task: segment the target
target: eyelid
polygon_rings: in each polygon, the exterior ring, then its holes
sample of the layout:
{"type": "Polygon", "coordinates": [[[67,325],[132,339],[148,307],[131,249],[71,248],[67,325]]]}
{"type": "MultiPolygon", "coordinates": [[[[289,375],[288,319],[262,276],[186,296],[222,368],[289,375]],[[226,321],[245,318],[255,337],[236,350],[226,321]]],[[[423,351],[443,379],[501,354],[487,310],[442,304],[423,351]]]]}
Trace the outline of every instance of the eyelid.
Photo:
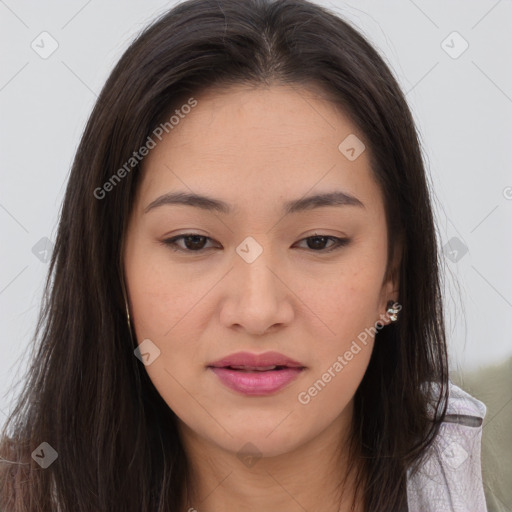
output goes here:
{"type": "MultiPolygon", "coordinates": [[[[347,237],[344,238],[318,233],[313,234],[302,238],[295,243],[307,241],[307,240],[313,238],[325,238],[334,243],[330,248],[317,250],[311,249],[304,249],[313,253],[324,254],[333,252],[346,246],[351,242],[351,239],[347,237]]],[[[191,233],[185,233],[163,240],[161,243],[169,247],[176,252],[181,252],[187,254],[201,254],[205,251],[213,248],[203,248],[196,251],[185,249],[176,245],[176,241],[189,237],[199,237],[208,240],[213,240],[212,238],[202,234],[190,232],[191,233]]]]}
{"type": "Polygon", "coordinates": [[[205,235],[199,233],[195,233],[191,232],[192,233],[185,233],[163,240],[162,243],[167,246],[168,246],[173,250],[177,252],[181,252],[191,254],[195,253],[199,254],[205,251],[206,249],[202,249],[195,251],[184,249],[176,245],[176,241],[184,238],[191,237],[199,237],[203,238],[207,240],[213,240],[212,238],[205,235]]]}

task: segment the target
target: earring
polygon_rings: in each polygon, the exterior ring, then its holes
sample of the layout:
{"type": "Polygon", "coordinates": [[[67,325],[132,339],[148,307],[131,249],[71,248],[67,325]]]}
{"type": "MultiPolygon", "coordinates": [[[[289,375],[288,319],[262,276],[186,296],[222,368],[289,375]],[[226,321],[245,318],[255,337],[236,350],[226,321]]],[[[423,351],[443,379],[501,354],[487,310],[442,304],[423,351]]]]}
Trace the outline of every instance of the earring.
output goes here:
{"type": "Polygon", "coordinates": [[[128,327],[130,330],[131,332],[131,323],[130,318],[129,309],[126,299],[125,301],[126,313],[127,317],[127,321],[128,327]]]}
{"type": "Polygon", "coordinates": [[[122,289],[124,298],[126,313],[128,329],[133,344],[133,339],[131,323],[127,298],[126,294],[126,290],[124,280],[123,278],[122,283],[122,289]]]}
{"type": "Polygon", "coordinates": [[[387,312],[391,321],[393,322],[397,321],[398,317],[398,314],[401,309],[401,307],[398,303],[391,300],[387,302],[387,312]]]}

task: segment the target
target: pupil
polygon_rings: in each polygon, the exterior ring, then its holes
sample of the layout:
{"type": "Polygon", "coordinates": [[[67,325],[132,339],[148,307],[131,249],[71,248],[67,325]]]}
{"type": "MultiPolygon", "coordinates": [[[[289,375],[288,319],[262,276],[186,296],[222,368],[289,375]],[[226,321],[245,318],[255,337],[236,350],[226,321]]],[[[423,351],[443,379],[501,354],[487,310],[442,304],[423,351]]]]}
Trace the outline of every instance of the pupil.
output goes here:
{"type": "Polygon", "coordinates": [[[195,249],[201,249],[204,244],[204,238],[206,237],[201,236],[193,235],[191,236],[187,236],[185,239],[187,248],[192,250],[195,249]],[[193,245],[197,243],[198,239],[203,239],[203,244],[199,243],[199,247],[196,246],[198,245],[193,245]],[[190,246],[189,241],[193,239],[192,246],[193,247],[190,246]]]}
{"type": "Polygon", "coordinates": [[[319,249],[324,248],[321,246],[325,245],[326,239],[326,237],[316,236],[315,237],[311,237],[308,241],[308,245],[313,249],[319,249]],[[320,244],[316,243],[315,244],[315,240],[317,243],[320,239],[320,244]],[[310,246],[313,245],[313,247],[310,246]]]}

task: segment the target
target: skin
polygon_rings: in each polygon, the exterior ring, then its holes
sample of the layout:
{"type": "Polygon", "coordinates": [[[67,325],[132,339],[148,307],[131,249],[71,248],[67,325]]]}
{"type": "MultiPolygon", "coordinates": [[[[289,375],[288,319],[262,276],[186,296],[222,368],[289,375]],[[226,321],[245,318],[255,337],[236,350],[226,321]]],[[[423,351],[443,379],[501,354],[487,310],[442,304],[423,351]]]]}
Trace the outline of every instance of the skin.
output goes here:
{"type": "Polygon", "coordinates": [[[349,510],[350,478],[341,505],[335,504],[336,490],[346,464],[346,438],[353,412],[353,397],[366,371],[374,341],[371,335],[350,362],[307,404],[299,403],[298,394],[305,391],[327,371],[365,329],[390,320],[385,316],[387,300],[397,300],[398,281],[386,278],[387,236],[383,198],[370,168],[368,149],[351,162],[337,148],[350,133],[364,139],[348,117],[313,89],[274,85],[266,87],[231,86],[228,90],[210,90],[197,97],[198,104],[144,159],[143,174],[127,229],[124,253],[124,267],[130,311],[138,342],[148,338],[160,349],[160,355],[144,368],[161,396],[179,418],[179,429],[191,467],[191,484],[186,505],[201,512],[227,510],[300,512],[349,510]],[[224,386],[206,364],[238,351],[260,352],[278,351],[302,363],[307,368],[285,388],[269,396],[245,396],[224,386]],[[365,206],[326,206],[282,216],[282,203],[315,193],[340,190],[357,197],[365,206]],[[221,199],[238,210],[231,215],[184,205],[165,205],[143,212],[160,195],[174,191],[192,192],[221,199]],[[245,262],[235,250],[248,235],[254,238],[264,251],[251,263],[245,262]],[[183,238],[175,243],[186,252],[175,251],[162,240],[192,232],[209,238],[187,244],[183,238]],[[236,454],[250,441],[262,456],[252,465],[244,464],[236,454]],[[328,253],[334,242],[306,240],[316,234],[350,239],[350,244],[328,253]]]}

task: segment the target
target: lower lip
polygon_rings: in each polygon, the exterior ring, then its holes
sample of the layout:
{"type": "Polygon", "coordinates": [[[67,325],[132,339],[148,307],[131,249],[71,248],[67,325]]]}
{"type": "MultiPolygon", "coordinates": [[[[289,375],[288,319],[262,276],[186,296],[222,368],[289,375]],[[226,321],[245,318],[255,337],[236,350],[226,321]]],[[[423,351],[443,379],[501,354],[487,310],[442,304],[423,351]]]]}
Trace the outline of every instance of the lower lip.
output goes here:
{"type": "Polygon", "coordinates": [[[299,376],[304,368],[288,368],[279,370],[246,372],[227,368],[209,367],[219,378],[223,384],[232,389],[245,395],[262,396],[271,394],[280,390],[299,376]]]}

